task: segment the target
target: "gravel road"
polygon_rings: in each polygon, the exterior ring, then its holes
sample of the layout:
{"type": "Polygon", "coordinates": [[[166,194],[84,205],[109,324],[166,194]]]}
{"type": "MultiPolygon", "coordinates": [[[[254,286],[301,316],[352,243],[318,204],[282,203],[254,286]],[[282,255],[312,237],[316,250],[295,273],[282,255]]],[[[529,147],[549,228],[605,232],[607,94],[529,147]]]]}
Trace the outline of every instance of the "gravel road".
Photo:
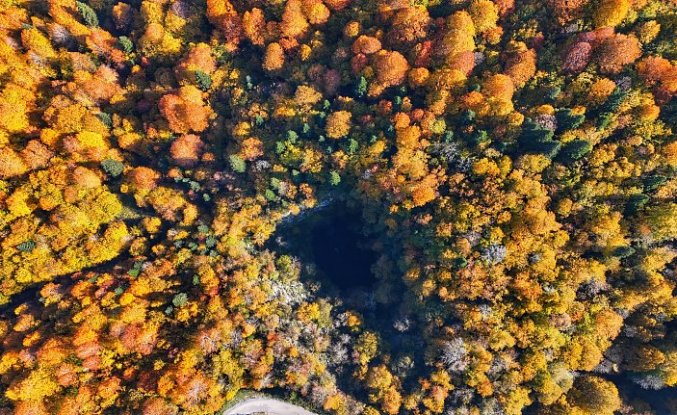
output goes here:
{"type": "Polygon", "coordinates": [[[259,413],[263,413],[267,415],[318,415],[301,407],[278,400],[270,398],[260,397],[255,397],[246,399],[223,412],[223,415],[246,415],[259,413]]]}

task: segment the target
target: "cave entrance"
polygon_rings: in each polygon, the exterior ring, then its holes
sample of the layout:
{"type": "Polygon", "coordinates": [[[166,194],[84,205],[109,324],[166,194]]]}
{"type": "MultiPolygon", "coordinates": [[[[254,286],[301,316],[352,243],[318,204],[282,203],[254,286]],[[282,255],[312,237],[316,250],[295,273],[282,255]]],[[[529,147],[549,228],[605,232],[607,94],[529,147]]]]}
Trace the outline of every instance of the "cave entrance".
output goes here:
{"type": "Polygon", "coordinates": [[[362,236],[362,228],[361,217],[357,212],[340,209],[334,209],[338,211],[315,224],[310,230],[310,239],[313,261],[316,265],[319,272],[323,273],[334,285],[341,289],[350,289],[356,287],[370,287],[376,282],[370,267],[376,262],[376,254],[368,246],[368,241],[362,236]]]}
{"type": "Polygon", "coordinates": [[[323,289],[328,290],[350,291],[359,288],[369,291],[377,281],[371,269],[377,258],[376,252],[371,249],[372,240],[365,235],[362,215],[358,209],[350,207],[343,201],[334,201],[327,206],[313,209],[292,217],[279,225],[268,247],[276,251],[297,257],[304,263],[304,272],[302,278],[320,281],[323,289]]]}

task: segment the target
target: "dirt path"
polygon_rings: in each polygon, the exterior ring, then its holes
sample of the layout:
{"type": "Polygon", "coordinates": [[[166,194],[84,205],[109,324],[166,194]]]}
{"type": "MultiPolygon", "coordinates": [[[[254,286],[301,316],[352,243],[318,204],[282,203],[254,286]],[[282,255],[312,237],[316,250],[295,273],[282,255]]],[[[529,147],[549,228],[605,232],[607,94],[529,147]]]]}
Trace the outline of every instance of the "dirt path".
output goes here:
{"type": "Polygon", "coordinates": [[[224,411],[222,415],[246,415],[256,413],[264,413],[267,415],[318,415],[301,407],[278,400],[270,398],[260,397],[254,397],[246,399],[230,408],[224,411]]]}

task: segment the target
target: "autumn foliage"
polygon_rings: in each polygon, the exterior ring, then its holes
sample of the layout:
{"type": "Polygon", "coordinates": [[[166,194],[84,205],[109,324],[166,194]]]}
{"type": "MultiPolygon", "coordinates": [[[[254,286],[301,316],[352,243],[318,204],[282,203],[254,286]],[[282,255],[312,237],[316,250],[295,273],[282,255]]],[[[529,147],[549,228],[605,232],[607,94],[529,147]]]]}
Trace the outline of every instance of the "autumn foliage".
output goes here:
{"type": "Polygon", "coordinates": [[[189,86],[181,88],[177,93],[171,93],[164,96],[158,101],[158,106],[161,113],[167,121],[171,130],[177,133],[200,132],[207,128],[209,113],[208,107],[205,107],[202,101],[201,94],[195,87],[189,86]]]}
{"type": "Polygon", "coordinates": [[[673,396],[677,381],[675,274],[677,227],[677,65],[675,61],[675,2],[654,0],[485,0],[451,1],[291,0],[276,2],[245,0],[26,1],[0,0],[0,415],[95,414],[190,415],[217,414],[243,391],[266,391],[299,401],[318,413],[342,415],[523,415],[658,415],[676,412],[673,396]]]}

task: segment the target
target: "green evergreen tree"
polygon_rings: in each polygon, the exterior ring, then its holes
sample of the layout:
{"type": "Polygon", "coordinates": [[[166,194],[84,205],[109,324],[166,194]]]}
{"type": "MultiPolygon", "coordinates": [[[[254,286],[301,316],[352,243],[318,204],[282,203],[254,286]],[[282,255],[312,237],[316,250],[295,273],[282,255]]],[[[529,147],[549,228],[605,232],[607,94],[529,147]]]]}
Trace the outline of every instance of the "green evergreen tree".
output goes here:
{"type": "Polygon", "coordinates": [[[83,2],[76,1],[76,5],[83,19],[88,26],[95,28],[99,26],[99,21],[96,12],[87,4],[83,2]]]}
{"type": "Polygon", "coordinates": [[[333,186],[337,186],[341,181],[341,177],[338,172],[334,171],[331,171],[329,175],[329,183],[333,186]]]}
{"type": "Polygon", "coordinates": [[[120,36],[118,39],[118,42],[120,46],[125,53],[130,53],[134,50],[134,46],[132,42],[128,37],[124,36],[120,36]]]}
{"type": "Polygon", "coordinates": [[[356,95],[359,97],[363,97],[367,94],[368,84],[367,79],[363,76],[362,75],[359,79],[356,89],[356,95]]]}
{"type": "Polygon", "coordinates": [[[573,140],[573,141],[566,143],[560,152],[558,156],[558,161],[565,163],[570,163],[579,160],[589,153],[592,149],[592,146],[589,141],[585,140],[573,140]]]}
{"type": "Polygon", "coordinates": [[[233,170],[234,171],[238,173],[244,173],[246,170],[246,163],[243,159],[236,155],[230,155],[229,158],[230,165],[233,170]]]}
{"type": "Polygon", "coordinates": [[[210,75],[202,71],[199,70],[195,72],[196,82],[198,86],[201,90],[206,92],[207,91],[211,88],[212,82],[210,75]]]}
{"type": "Polygon", "coordinates": [[[121,175],[124,170],[124,164],[118,160],[110,159],[106,159],[101,162],[101,166],[104,171],[110,176],[115,178],[121,175]]]}

